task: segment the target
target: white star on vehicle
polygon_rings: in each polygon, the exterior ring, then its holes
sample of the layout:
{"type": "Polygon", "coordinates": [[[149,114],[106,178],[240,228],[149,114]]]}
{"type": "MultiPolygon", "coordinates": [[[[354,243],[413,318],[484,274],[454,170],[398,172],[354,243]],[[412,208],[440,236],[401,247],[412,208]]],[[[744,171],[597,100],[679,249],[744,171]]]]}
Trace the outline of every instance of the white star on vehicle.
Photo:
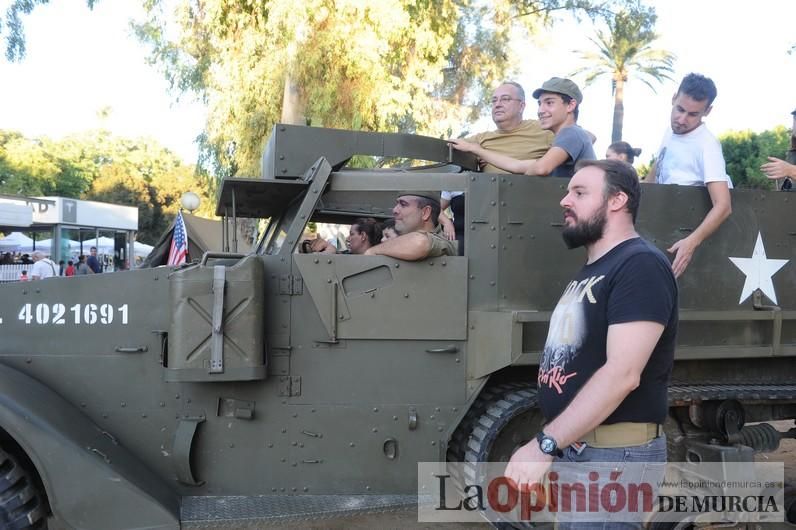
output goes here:
{"type": "Polygon", "coordinates": [[[761,234],[759,231],[756,242],[751,258],[730,257],[729,259],[746,275],[746,278],[740,298],[739,304],[743,303],[758,287],[774,304],[778,303],[774,287],[772,281],[772,276],[784,266],[790,260],[784,259],[768,259],[766,255],[761,234]]]}

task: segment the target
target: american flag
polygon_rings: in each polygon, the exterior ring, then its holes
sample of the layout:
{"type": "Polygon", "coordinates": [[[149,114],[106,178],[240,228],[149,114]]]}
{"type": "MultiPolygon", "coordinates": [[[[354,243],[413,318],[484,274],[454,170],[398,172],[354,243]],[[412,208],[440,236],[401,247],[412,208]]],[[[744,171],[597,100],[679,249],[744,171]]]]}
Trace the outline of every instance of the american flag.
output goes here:
{"type": "Polygon", "coordinates": [[[175,221],[168,260],[167,264],[176,266],[185,263],[188,251],[187,232],[181,212],[178,212],[175,221]]]}

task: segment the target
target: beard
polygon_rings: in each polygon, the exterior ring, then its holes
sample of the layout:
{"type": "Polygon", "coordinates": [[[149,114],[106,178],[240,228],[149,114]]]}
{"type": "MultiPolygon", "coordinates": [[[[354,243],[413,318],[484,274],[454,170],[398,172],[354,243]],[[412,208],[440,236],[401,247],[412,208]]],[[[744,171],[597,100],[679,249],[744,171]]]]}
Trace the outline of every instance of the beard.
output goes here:
{"type": "Polygon", "coordinates": [[[576,220],[575,224],[571,225],[565,227],[562,233],[562,237],[569,250],[572,249],[593,244],[602,238],[607,221],[607,204],[603,204],[603,206],[588,219],[581,221],[576,220]]]}

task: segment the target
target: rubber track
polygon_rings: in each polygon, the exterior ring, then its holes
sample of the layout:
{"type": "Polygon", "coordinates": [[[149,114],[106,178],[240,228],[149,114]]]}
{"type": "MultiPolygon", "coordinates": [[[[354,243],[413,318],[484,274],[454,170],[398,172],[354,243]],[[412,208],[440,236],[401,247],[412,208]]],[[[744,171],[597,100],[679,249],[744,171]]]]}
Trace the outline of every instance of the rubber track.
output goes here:
{"type": "Polygon", "coordinates": [[[38,493],[28,473],[22,468],[14,457],[0,449],[0,527],[4,530],[23,530],[44,528],[44,509],[38,493]]]}
{"type": "Polygon", "coordinates": [[[489,453],[495,440],[500,434],[504,427],[513,419],[523,413],[536,408],[537,404],[535,384],[531,383],[522,384],[518,383],[494,393],[496,398],[484,404],[483,411],[476,419],[466,446],[464,458],[465,465],[464,469],[466,483],[476,483],[476,463],[489,461],[489,453]]]}
{"type": "Polygon", "coordinates": [[[511,382],[485,387],[469,409],[459,426],[454,432],[448,445],[447,456],[447,461],[452,462],[462,462],[464,458],[471,433],[479,418],[486,410],[498,397],[505,393],[513,391],[526,390],[529,385],[524,383],[511,382]]]}

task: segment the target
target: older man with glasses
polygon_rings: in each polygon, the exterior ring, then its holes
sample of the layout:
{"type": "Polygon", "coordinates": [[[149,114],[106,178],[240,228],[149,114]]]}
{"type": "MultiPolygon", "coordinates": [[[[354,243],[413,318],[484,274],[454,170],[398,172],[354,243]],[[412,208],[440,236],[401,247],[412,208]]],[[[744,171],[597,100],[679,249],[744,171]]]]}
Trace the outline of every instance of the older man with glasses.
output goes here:
{"type": "MultiPolygon", "coordinates": [[[[497,128],[496,130],[480,133],[462,140],[450,140],[455,147],[462,142],[478,145],[486,150],[520,160],[536,160],[544,156],[551,146],[554,138],[554,133],[542,129],[539,121],[533,119],[523,120],[523,112],[525,108],[525,93],[521,85],[513,81],[506,81],[495,89],[490,99],[492,118],[497,128]]],[[[443,212],[439,217],[445,236],[451,240],[458,240],[459,255],[464,254],[464,197],[461,191],[442,191],[441,204],[443,212]],[[449,205],[454,219],[449,218],[444,212],[449,205]]],[[[505,173],[509,172],[481,160],[481,171],[493,173],[505,173]]]]}
{"type": "MultiPolygon", "coordinates": [[[[480,133],[465,139],[465,141],[479,144],[482,148],[521,160],[533,160],[541,158],[552,145],[554,134],[549,131],[543,130],[538,120],[529,119],[523,121],[523,113],[526,107],[524,90],[518,83],[511,81],[506,81],[495,89],[491,98],[491,110],[492,118],[497,128],[496,130],[480,133]]],[[[483,163],[481,168],[483,172],[506,173],[506,171],[487,163],[483,163]]]]}

